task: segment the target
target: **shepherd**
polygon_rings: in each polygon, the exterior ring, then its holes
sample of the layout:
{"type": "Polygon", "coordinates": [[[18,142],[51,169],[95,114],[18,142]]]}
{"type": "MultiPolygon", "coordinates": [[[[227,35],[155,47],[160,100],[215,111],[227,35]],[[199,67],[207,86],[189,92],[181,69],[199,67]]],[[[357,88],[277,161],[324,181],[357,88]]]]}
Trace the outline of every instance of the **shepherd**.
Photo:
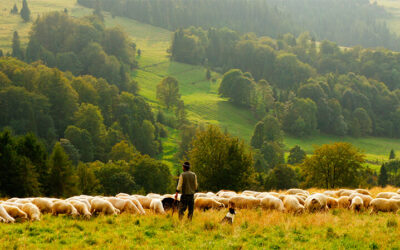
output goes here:
{"type": "Polygon", "coordinates": [[[196,174],[190,171],[190,162],[185,162],[182,167],[183,171],[179,178],[177,189],[176,188],[175,200],[177,200],[178,193],[181,192],[181,196],[179,206],[179,219],[182,219],[187,208],[188,210],[188,218],[191,222],[193,216],[194,204],[194,195],[197,190],[198,186],[197,178],[196,174]]]}

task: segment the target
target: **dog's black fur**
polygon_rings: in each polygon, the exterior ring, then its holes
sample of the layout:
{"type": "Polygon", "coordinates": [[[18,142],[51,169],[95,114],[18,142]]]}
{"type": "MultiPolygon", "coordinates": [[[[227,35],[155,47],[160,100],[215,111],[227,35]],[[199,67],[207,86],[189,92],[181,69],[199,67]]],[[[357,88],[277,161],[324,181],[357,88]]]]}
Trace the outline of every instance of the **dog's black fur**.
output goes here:
{"type": "Polygon", "coordinates": [[[174,211],[178,209],[179,205],[179,201],[172,198],[165,198],[162,200],[162,204],[165,211],[170,210],[168,209],[172,209],[174,211]]]}

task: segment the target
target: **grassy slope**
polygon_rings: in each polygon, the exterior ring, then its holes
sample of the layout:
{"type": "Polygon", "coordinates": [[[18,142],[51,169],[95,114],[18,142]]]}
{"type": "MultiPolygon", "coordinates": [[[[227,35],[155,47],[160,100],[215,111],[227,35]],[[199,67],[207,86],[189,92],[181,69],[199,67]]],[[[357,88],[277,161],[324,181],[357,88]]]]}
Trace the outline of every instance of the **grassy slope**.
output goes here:
{"type": "MultiPolygon", "coordinates": [[[[132,73],[141,86],[140,94],[146,98],[155,109],[159,107],[155,97],[155,88],[162,78],[169,75],[175,77],[179,80],[182,97],[186,105],[190,120],[202,123],[217,124],[231,133],[249,142],[256,121],[249,111],[235,107],[217,95],[218,84],[221,76],[213,73],[214,82],[205,80],[205,69],[202,67],[173,62],[169,60],[167,51],[172,34],[170,31],[125,18],[117,17],[113,20],[106,12],[106,25],[111,26],[119,26],[128,32],[142,51],[142,55],[138,60],[141,68],[132,73]]],[[[348,137],[340,138],[329,136],[322,135],[299,139],[287,136],[285,140],[286,150],[297,144],[309,153],[313,151],[313,146],[336,141],[347,141],[362,149],[367,155],[369,161],[381,162],[386,159],[389,151],[393,148],[400,154],[400,144],[397,140],[381,138],[352,138],[348,137]]],[[[1,1],[0,6],[0,49],[9,49],[13,29],[18,29],[24,45],[26,44],[31,23],[24,24],[19,16],[10,16],[9,11],[15,1],[1,1]]],[[[75,0],[51,1],[45,0],[30,0],[29,4],[34,17],[43,12],[67,8],[73,17],[91,13],[91,10],[76,5],[75,0]]],[[[164,141],[164,154],[160,157],[171,166],[174,164],[173,155],[176,151],[176,143],[180,134],[175,130],[170,130],[169,138],[164,141]]],[[[383,2],[391,2],[397,6],[397,2],[386,0],[383,2]]]]}
{"type": "MultiPolygon", "coordinates": [[[[22,5],[22,1],[10,0],[2,0],[0,3],[0,48],[4,51],[10,51],[12,36],[13,32],[17,30],[20,36],[22,47],[26,45],[28,41],[29,32],[32,24],[32,22],[24,23],[19,15],[11,15],[10,12],[11,9],[16,3],[19,10],[21,9],[22,5]]],[[[29,0],[28,5],[31,11],[31,16],[32,20],[36,20],[37,16],[43,13],[51,11],[60,11],[65,9],[66,7],[71,15],[77,16],[85,15],[92,12],[92,11],[86,8],[76,5],[76,0],[29,0]]]]}
{"type": "Polygon", "coordinates": [[[379,6],[380,5],[385,7],[385,9],[393,16],[389,20],[385,20],[390,30],[398,35],[400,35],[400,1],[394,0],[380,0],[378,1],[371,1],[373,2],[377,2],[379,6]]]}

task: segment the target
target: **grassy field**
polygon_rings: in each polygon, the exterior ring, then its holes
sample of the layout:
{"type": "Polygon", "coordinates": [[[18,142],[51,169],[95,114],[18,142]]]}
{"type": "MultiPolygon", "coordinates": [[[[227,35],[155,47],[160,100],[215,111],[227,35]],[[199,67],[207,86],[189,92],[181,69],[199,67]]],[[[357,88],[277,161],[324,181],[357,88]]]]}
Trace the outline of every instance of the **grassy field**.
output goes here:
{"type": "MultiPolygon", "coordinates": [[[[227,130],[232,134],[249,142],[255,125],[257,121],[249,111],[232,105],[225,99],[218,96],[217,91],[221,76],[213,71],[211,81],[206,80],[206,71],[205,67],[185,64],[170,61],[167,52],[172,35],[170,31],[135,21],[131,19],[119,17],[113,18],[107,13],[105,13],[106,26],[119,26],[126,31],[142,52],[141,57],[137,57],[140,67],[131,74],[139,82],[140,94],[146,98],[155,109],[160,108],[155,96],[156,85],[166,76],[173,76],[178,79],[180,86],[180,91],[185,104],[190,120],[197,123],[210,124],[216,124],[227,130]]],[[[351,143],[365,152],[369,162],[375,162],[377,168],[386,158],[392,148],[400,155],[400,141],[394,139],[380,138],[361,138],[339,137],[324,135],[319,135],[302,139],[285,136],[285,149],[288,150],[295,145],[299,145],[308,153],[312,153],[314,146],[337,141],[345,141],[351,143]]],[[[22,45],[26,44],[31,23],[24,24],[19,16],[13,16],[9,14],[9,10],[16,1],[5,0],[0,2],[0,49],[10,50],[12,31],[17,29],[22,39],[22,45]]],[[[81,16],[93,12],[76,4],[76,0],[56,0],[52,1],[46,0],[30,0],[29,4],[34,17],[47,11],[68,9],[70,14],[74,16],[81,16]]],[[[169,130],[169,138],[163,141],[165,152],[158,157],[171,166],[176,163],[173,156],[177,150],[177,142],[180,134],[175,130],[169,130]]],[[[400,2],[388,0],[379,0],[379,4],[399,8],[399,19],[400,17],[400,2]]]]}
{"type": "MultiPolygon", "coordinates": [[[[90,248],[113,249],[223,249],[371,249],[400,249],[400,220],[398,215],[391,213],[380,213],[376,215],[370,215],[368,211],[356,214],[348,210],[336,209],[325,212],[310,214],[295,215],[273,211],[264,211],[260,209],[238,211],[233,225],[220,224],[221,219],[226,215],[226,209],[219,211],[195,211],[194,218],[191,224],[187,220],[179,221],[176,212],[173,217],[169,211],[167,215],[157,215],[148,211],[144,216],[125,214],[114,216],[98,216],[87,221],[63,216],[55,217],[48,215],[44,215],[41,221],[29,223],[0,224],[0,249],[59,249],[63,248],[74,249],[90,248]]],[[[375,188],[370,191],[375,195],[381,191],[392,191],[397,190],[389,187],[385,189],[375,188]]],[[[309,191],[323,191],[314,189],[309,191]]]]}
{"type": "MultiPolygon", "coordinates": [[[[10,10],[16,3],[19,11],[22,7],[22,0],[2,0],[0,3],[0,48],[4,51],[10,51],[12,36],[14,31],[18,31],[21,41],[21,45],[25,47],[28,41],[29,33],[33,22],[24,23],[20,15],[11,15],[10,10]]],[[[66,8],[71,15],[76,16],[80,16],[88,14],[92,12],[92,11],[86,8],[81,7],[76,4],[76,0],[29,0],[28,5],[31,11],[31,19],[34,20],[41,14],[52,11],[61,11],[66,8]]]]}
{"type": "Polygon", "coordinates": [[[222,225],[218,222],[224,217],[226,211],[212,211],[202,212],[196,211],[192,223],[181,222],[177,219],[177,215],[172,216],[154,215],[137,216],[128,214],[106,217],[102,216],[86,221],[62,217],[54,217],[47,215],[39,222],[23,224],[0,224],[0,249],[56,249],[65,248],[80,249],[84,248],[119,249],[131,248],[136,249],[251,249],[259,248],[276,249],[400,249],[400,231],[398,215],[390,214],[381,214],[371,216],[367,213],[355,214],[349,211],[335,210],[325,213],[309,214],[298,216],[276,212],[266,212],[261,210],[249,211],[242,210],[237,216],[233,225],[222,225]]]}
{"type": "Polygon", "coordinates": [[[400,1],[396,0],[375,0],[377,1],[372,1],[370,2],[375,2],[379,5],[386,7],[384,8],[393,16],[389,19],[384,20],[387,24],[390,30],[398,35],[400,35],[400,1]]]}

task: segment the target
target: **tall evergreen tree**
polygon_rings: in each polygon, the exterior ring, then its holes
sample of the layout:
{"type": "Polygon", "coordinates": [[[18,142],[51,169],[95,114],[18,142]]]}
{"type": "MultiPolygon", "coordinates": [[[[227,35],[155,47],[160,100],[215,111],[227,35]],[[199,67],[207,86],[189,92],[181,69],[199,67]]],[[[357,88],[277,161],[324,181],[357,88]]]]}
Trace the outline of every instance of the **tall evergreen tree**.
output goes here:
{"type": "Polygon", "coordinates": [[[27,0],[23,0],[23,1],[22,5],[23,4],[20,14],[22,18],[24,21],[25,22],[29,22],[31,18],[31,16],[30,18],[31,12],[28,6],[27,0]]]}
{"type": "Polygon", "coordinates": [[[395,153],[393,149],[391,149],[389,157],[389,160],[395,159],[396,157],[395,153]]]}
{"type": "Polygon", "coordinates": [[[57,142],[54,147],[49,162],[50,169],[49,194],[58,197],[63,197],[73,195],[76,191],[76,182],[72,166],[72,164],[69,159],[63,148],[59,142],[57,142]]]}
{"type": "Polygon", "coordinates": [[[23,50],[21,49],[20,40],[19,36],[17,31],[14,31],[12,42],[12,56],[17,58],[23,60],[23,50]]]}
{"type": "Polygon", "coordinates": [[[385,187],[388,183],[388,176],[386,168],[384,164],[381,167],[379,176],[378,180],[378,184],[383,187],[385,187]]]}
{"type": "Polygon", "coordinates": [[[14,15],[18,14],[18,8],[16,4],[15,3],[13,7],[10,12],[10,13],[14,15]]]}

